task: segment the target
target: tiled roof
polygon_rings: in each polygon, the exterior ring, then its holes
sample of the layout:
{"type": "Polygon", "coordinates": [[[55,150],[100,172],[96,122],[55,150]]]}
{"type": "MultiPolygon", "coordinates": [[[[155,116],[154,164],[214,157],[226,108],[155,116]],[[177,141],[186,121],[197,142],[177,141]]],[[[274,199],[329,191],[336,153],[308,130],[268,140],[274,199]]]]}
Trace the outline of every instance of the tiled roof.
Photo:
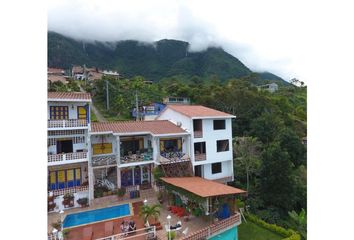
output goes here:
{"type": "Polygon", "coordinates": [[[173,178],[163,177],[160,179],[167,183],[184,189],[197,195],[202,197],[206,197],[224,195],[237,194],[246,193],[246,191],[213,181],[198,177],[179,177],[173,178]]]}
{"type": "Polygon", "coordinates": [[[74,100],[91,101],[91,96],[89,93],[77,92],[48,92],[48,100],[74,100]]]}
{"type": "Polygon", "coordinates": [[[164,109],[166,110],[169,108],[186,116],[191,117],[234,117],[233,115],[223,112],[214,109],[199,105],[169,105],[164,109]]]}
{"type": "Polygon", "coordinates": [[[48,73],[48,81],[53,82],[51,83],[56,82],[60,82],[64,83],[64,84],[68,82],[66,78],[63,76],[53,75],[49,75],[48,73]]]}
{"type": "Polygon", "coordinates": [[[145,132],[149,132],[153,134],[167,134],[186,133],[186,131],[167,120],[155,120],[151,121],[138,121],[104,122],[91,122],[91,132],[104,132],[125,133],[132,133],[145,132]]]}
{"type": "Polygon", "coordinates": [[[49,73],[47,74],[64,74],[64,69],[56,68],[48,68],[47,72],[49,73]]]}

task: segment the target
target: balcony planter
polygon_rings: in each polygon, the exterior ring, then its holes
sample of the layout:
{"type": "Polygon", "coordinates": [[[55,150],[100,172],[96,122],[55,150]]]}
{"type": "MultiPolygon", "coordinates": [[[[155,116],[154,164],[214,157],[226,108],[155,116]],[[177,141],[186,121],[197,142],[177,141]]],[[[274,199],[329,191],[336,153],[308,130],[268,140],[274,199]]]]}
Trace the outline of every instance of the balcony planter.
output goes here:
{"type": "Polygon", "coordinates": [[[77,203],[82,207],[87,207],[88,205],[88,198],[81,198],[77,200],[77,203]]]}
{"type": "Polygon", "coordinates": [[[65,205],[63,206],[67,208],[68,207],[73,207],[74,205],[74,195],[71,193],[66,193],[63,198],[65,199],[62,202],[62,204],[65,205]]]}

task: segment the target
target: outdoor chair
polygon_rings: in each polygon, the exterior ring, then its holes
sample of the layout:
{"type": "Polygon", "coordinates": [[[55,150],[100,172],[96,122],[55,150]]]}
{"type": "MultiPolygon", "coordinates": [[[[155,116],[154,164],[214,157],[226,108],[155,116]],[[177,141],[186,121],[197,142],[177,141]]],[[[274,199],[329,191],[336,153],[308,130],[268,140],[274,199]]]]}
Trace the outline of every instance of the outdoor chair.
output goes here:
{"type": "Polygon", "coordinates": [[[189,228],[187,226],[182,232],[182,233],[185,238],[188,234],[188,232],[189,228]]]}

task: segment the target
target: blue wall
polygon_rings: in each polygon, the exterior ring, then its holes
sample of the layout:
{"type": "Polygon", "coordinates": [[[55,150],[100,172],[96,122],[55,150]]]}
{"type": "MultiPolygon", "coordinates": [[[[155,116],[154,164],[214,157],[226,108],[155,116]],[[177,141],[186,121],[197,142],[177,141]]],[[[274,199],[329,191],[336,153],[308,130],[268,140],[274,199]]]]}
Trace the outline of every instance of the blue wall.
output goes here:
{"type": "Polygon", "coordinates": [[[238,240],[238,231],[237,226],[234,227],[224,232],[218,234],[211,238],[208,239],[211,240],[238,240]]]}

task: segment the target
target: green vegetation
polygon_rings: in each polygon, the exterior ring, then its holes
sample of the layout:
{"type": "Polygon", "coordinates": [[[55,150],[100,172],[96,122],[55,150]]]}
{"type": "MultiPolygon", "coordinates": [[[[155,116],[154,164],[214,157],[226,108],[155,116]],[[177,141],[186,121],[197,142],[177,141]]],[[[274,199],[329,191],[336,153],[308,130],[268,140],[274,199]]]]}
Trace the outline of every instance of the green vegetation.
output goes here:
{"type": "Polygon", "coordinates": [[[248,223],[244,222],[239,226],[238,227],[239,240],[280,240],[284,238],[282,236],[264,228],[252,222],[248,221],[248,223]]]}
{"type": "Polygon", "coordinates": [[[63,83],[59,81],[57,82],[52,83],[48,83],[48,91],[55,92],[80,92],[79,83],[79,82],[72,79],[68,79],[68,83],[66,84],[63,83]]]}
{"type": "MultiPolygon", "coordinates": [[[[182,41],[164,39],[150,44],[131,40],[115,42],[88,42],[78,41],[54,32],[48,32],[48,66],[53,67],[70,68],[74,65],[80,65],[93,66],[103,69],[113,69],[118,71],[126,77],[131,78],[137,75],[142,75],[147,79],[155,82],[163,79],[175,77],[185,81],[196,75],[204,80],[202,81],[211,81],[215,74],[222,82],[231,78],[240,78],[248,75],[252,72],[240,61],[220,48],[211,47],[201,52],[188,52],[189,43],[182,41]]],[[[285,84],[284,80],[270,73],[265,72],[258,75],[260,79],[267,80],[274,80],[278,83],[285,84]]],[[[267,81],[259,81],[264,84],[267,81]]]]}
{"type": "Polygon", "coordinates": [[[155,205],[145,205],[141,206],[139,214],[139,216],[143,217],[144,221],[144,223],[146,223],[149,217],[154,217],[156,220],[160,215],[160,211],[161,205],[157,204],[153,204],[155,205]]]}
{"type": "Polygon", "coordinates": [[[97,122],[98,121],[96,116],[94,112],[94,111],[91,110],[90,115],[90,121],[93,122],[97,122]]]}

